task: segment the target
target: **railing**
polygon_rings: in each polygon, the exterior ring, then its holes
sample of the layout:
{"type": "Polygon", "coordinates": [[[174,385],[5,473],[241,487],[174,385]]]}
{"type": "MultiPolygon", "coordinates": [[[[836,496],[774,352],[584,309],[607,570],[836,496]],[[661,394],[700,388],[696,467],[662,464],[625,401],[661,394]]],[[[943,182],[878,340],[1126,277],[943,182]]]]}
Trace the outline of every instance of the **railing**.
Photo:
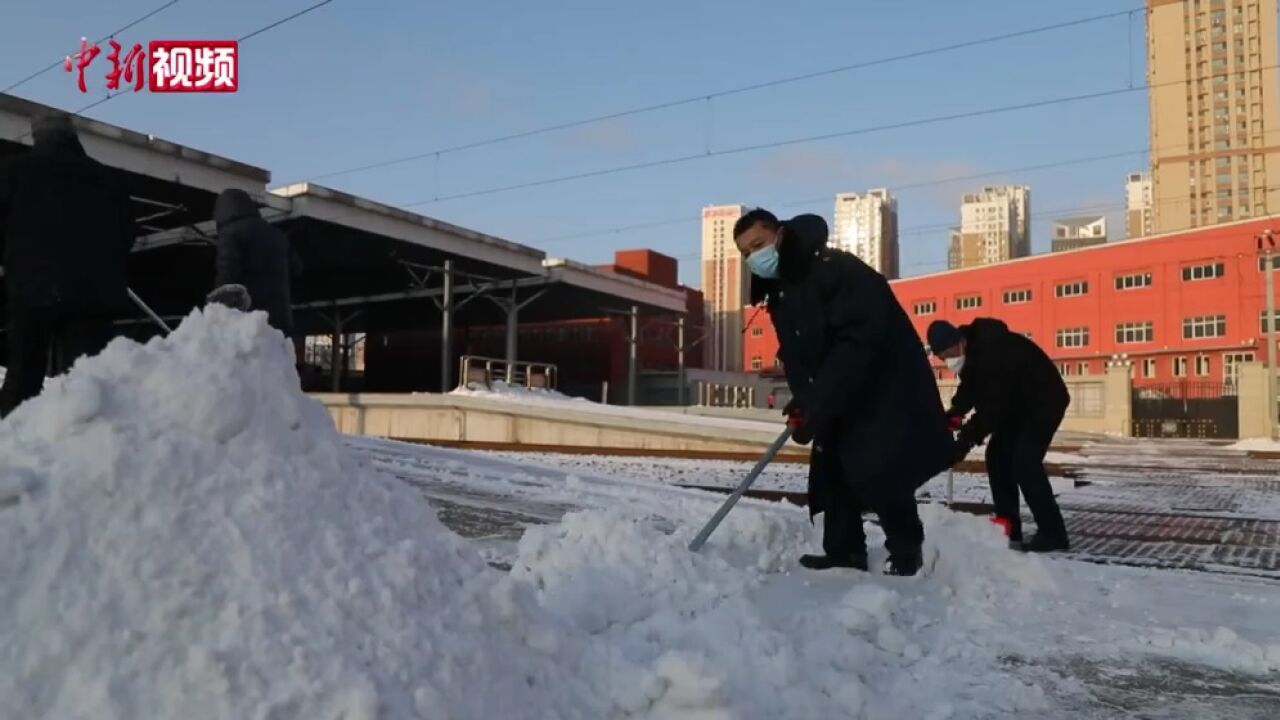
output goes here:
{"type": "Polygon", "coordinates": [[[555,389],[558,376],[558,370],[556,364],[520,361],[509,363],[503,359],[490,358],[468,355],[460,358],[459,387],[466,388],[477,384],[489,388],[496,382],[502,382],[508,385],[536,389],[555,389]]]}
{"type": "Polygon", "coordinates": [[[1226,397],[1235,397],[1238,393],[1237,383],[1230,379],[1224,382],[1202,381],[1186,381],[1138,386],[1133,389],[1136,400],[1182,400],[1215,399],[1226,397]]]}

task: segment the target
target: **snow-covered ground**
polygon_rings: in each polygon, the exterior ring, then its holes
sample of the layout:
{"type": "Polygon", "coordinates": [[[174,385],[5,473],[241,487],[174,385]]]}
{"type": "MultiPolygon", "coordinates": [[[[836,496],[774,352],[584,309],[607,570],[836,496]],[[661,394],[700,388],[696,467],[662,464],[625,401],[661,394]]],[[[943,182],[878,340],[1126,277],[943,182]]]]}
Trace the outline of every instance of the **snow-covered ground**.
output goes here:
{"type": "Polygon", "coordinates": [[[498,457],[338,436],[322,407],[297,391],[290,348],[264,319],[215,306],[191,315],[172,336],[141,346],[123,339],[74,369],[0,424],[0,718],[327,718],[351,720],[426,718],[956,718],[1275,717],[1280,710],[1280,584],[1256,579],[1111,567],[1012,553],[986,520],[925,506],[927,572],[918,578],[800,570],[794,558],[815,546],[818,531],[801,508],[746,499],[732,512],[700,554],[685,546],[722,497],[629,477],[609,477],[498,457]],[[442,525],[436,513],[467,534],[510,533],[515,518],[532,526],[485,543],[464,539],[442,525]]]}
{"type": "Polygon", "coordinates": [[[688,425],[747,430],[781,432],[784,426],[780,413],[777,422],[763,422],[755,420],[697,415],[658,409],[629,407],[603,404],[582,398],[571,397],[552,391],[511,386],[497,381],[490,389],[476,385],[451,391],[453,395],[496,400],[529,406],[562,410],[568,408],[576,412],[677,423],[688,425]]]}

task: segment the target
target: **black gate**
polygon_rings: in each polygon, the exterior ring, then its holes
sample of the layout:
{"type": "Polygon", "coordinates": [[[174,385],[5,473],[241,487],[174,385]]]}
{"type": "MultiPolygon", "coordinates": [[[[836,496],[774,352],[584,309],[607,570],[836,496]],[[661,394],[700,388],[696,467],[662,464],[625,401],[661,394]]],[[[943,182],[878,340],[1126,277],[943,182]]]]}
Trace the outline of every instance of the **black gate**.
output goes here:
{"type": "Polygon", "coordinates": [[[1238,400],[1234,384],[1217,382],[1183,382],[1171,384],[1141,387],[1133,389],[1132,408],[1133,436],[1147,438],[1176,438],[1235,439],[1239,435],[1238,400]]]}

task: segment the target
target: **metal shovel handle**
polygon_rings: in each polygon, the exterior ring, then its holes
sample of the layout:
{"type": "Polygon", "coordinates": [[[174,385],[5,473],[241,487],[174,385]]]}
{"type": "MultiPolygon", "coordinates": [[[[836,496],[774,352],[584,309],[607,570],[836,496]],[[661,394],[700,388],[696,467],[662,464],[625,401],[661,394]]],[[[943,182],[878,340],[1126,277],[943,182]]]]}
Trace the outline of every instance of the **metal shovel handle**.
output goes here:
{"type": "Polygon", "coordinates": [[[788,426],[769,447],[751,470],[743,479],[689,545],[689,550],[696,553],[705,543],[710,536],[740,498],[766,467],[775,457],[792,435],[793,429],[788,426]]]}

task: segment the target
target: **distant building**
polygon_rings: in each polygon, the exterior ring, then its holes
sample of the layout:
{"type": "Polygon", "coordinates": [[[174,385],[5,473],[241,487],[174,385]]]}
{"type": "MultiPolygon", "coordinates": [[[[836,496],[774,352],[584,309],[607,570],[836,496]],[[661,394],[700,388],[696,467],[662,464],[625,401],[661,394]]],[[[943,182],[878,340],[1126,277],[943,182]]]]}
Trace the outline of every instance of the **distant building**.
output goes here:
{"type": "MultiPolygon", "coordinates": [[[[1068,253],[1048,253],[995,265],[918,276],[892,282],[892,289],[922,338],[933,320],[946,319],[960,326],[979,317],[996,317],[1041,346],[1064,375],[1101,375],[1118,357],[1130,363],[1133,380],[1138,388],[1189,381],[1235,384],[1240,365],[1266,358],[1265,264],[1256,255],[1254,238],[1280,220],[1274,217],[1095,246],[1068,253]]],[[[766,371],[779,346],[766,312],[753,321],[743,356],[765,358],[762,369],[766,371]]]]}
{"type": "Polygon", "coordinates": [[[740,371],[742,367],[742,308],[749,300],[749,273],[733,241],[733,225],[745,213],[742,205],[704,206],[702,213],[702,228],[701,281],[705,304],[707,336],[703,344],[705,365],[708,369],[724,371],[740,371]]]}
{"type": "Polygon", "coordinates": [[[1126,238],[1146,237],[1154,233],[1153,201],[1151,173],[1147,172],[1129,173],[1126,185],[1126,205],[1125,228],[1126,238]]]}
{"type": "Polygon", "coordinates": [[[950,267],[954,269],[994,263],[1031,255],[1030,218],[1030,191],[1027,186],[986,186],[979,192],[964,195],[961,208],[961,224],[959,236],[952,232],[949,249],[950,267]]]}
{"type": "Polygon", "coordinates": [[[863,194],[855,193],[841,193],[836,196],[834,211],[834,231],[830,241],[831,246],[855,255],[889,279],[899,278],[899,251],[897,201],[886,189],[873,189],[863,194]]]}
{"type": "Polygon", "coordinates": [[[1107,221],[1105,216],[1094,215],[1055,220],[1053,225],[1052,252],[1061,252],[1101,244],[1107,242],[1107,221]]]}
{"type": "MultiPolygon", "coordinates": [[[[960,227],[953,227],[949,229],[948,242],[948,269],[957,269],[964,266],[962,254],[963,252],[963,245],[962,241],[963,235],[962,231],[960,227]]],[[[971,264],[977,264],[976,261],[971,264]]]]}
{"type": "Polygon", "coordinates": [[[1154,217],[1154,232],[1163,233],[1280,213],[1280,83],[1277,65],[1277,0],[1221,0],[1207,1],[1147,0],[1147,68],[1154,217]]]}

